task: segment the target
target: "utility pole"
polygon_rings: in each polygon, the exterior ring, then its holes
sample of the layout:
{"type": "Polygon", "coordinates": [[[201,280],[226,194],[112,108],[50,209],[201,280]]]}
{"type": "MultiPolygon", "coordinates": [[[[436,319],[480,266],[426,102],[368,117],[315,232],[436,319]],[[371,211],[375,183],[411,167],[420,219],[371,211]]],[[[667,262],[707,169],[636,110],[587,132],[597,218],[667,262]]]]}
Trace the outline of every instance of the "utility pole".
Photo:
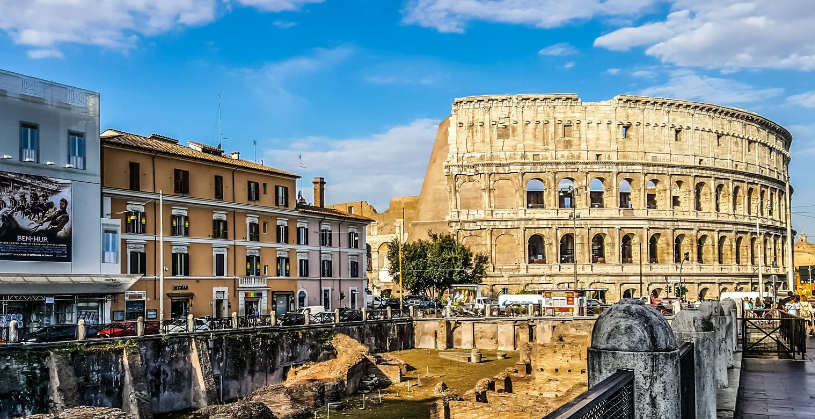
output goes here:
{"type": "Polygon", "coordinates": [[[642,252],[642,241],[640,241],[639,244],[639,272],[640,292],[640,297],[642,297],[643,276],[642,271],[643,266],[642,261],[643,257],[642,252]]]}
{"type": "Polygon", "coordinates": [[[402,209],[402,221],[400,230],[399,247],[399,273],[400,295],[400,310],[404,310],[404,303],[403,280],[403,274],[402,251],[402,244],[404,236],[404,227],[405,223],[404,210],[404,206],[402,209]]]}
{"type": "Polygon", "coordinates": [[[159,266],[160,290],[159,325],[161,333],[164,333],[164,329],[161,323],[165,320],[164,315],[164,248],[163,241],[164,243],[163,226],[163,190],[159,190],[159,266]]]}
{"type": "Polygon", "coordinates": [[[757,252],[758,256],[758,266],[759,296],[759,300],[763,307],[764,303],[763,291],[764,287],[763,284],[762,267],[762,263],[761,248],[763,245],[763,241],[760,235],[760,223],[759,225],[760,214],[758,214],[756,218],[756,226],[757,234],[756,243],[758,250],[757,252]]]}

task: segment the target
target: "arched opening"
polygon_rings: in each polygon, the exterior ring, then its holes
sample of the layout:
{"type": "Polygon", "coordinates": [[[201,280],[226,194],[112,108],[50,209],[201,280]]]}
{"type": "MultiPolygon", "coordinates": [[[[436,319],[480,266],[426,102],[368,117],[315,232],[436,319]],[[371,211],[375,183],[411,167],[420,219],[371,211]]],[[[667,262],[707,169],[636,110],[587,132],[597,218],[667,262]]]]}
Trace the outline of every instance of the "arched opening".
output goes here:
{"type": "Polygon", "coordinates": [[[753,236],[750,240],[750,264],[752,265],[756,265],[757,263],[756,264],[757,239],[753,236]]]}
{"type": "Polygon", "coordinates": [[[766,266],[770,265],[769,264],[769,257],[768,240],[765,236],[763,239],[763,264],[766,266]]]}
{"type": "Polygon", "coordinates": [[[661,288],[653,288],[651,292],[651,296],[654,298],[659,298],[663,291],[663,289],[661,288]]]}
{"type": "Polygon", "coordinates": [[[542,236],[535,234],[530,237],[528,241],[528,263],[537,264],[541,264],[546,263],[544,241],[542,236]]]}
{"type": "Polygon", "coordinates": [[[671,192],[672,196],[672,210],[682,210],[682,187],[683,183],[680,181],[675,182],[671,192]]]}
{"type": "Polygon", "coordinates": [[[699,300],[700,301],[704,301],[707,296],[709,291],[710,290],[706,287],[700,290],[698,294],[699,300]]]}
{"type": "Polygon", "coordinates": [[[758,204],[758,213],[756,213],[760,216],[765,216],[765,212],[764,208],[765,204],[765,193],[763,190],[760,192],[760,196],[758,204]]]}
{"type": "Polygon", "coordinates": [[[624,299],[628,299],[633,298],[634,293],[634,289],[629,288],[624,291],[622,297],[624,299]]]}
{"type": "Polygon", "coordinates": [[[736,240],[735,257],[735,262],[738,266],[742,264],[742,254],[743,238],[739,236],[736,240]]]}
{"type": "Polygon", "coordinates": [[[620,181],[619,190],[619,207],[623,209],[632,209],[631,190],[631,186],[629,180],[624,179],[620,181]]]}
{"type": "Polygon", "coordinates": [[[559,195],[559,208],[575,208],[575,197],[576,193],[573,180],[567,178],[560,181],[558,185],[559,195]]]}
{"type": "Polygon", "coordinates": [[[743,206],[740,199],[740,189],[737,185],[733,188],[732,203],[733,214],[743,214],[743,206]]]}
{"type": "Polygon", "coordinates": [[[659,238],[657,234],[655,234],[650,237],[649,242],[649,263],[658,263],[658,240],[659,238]]]}
{"type": "Polygon", "coordinates": [[[684,235],[680,235],[675,236],[674,247],[674,263],[681,263],[683,256],[683,251],[682,244],[684,240],[684,235]]]}
{"type": "Polygon", "coordinates": [[[706,211],[709,209],[708,205],[709,197],[707,196],[707,192],[706,183],[701,182],[696,185],[694,197],[694,209],[697,211],[706,211]]]}
{"type": "Polygon", "coordinates": [[[604,208],[604,185],[602,180],[598,178],[594,178],[590,183],[590,200],[591,208],[604,208]]]}
{"type": "Polygon", "coordinates": [[[754,192],[753,188],[749,188],[748,190],[747,197],[747,203],[746,201],[747,208],[747,212],[748,216],[753,214],[754,200],[754,192]]]}
{"type": "Polygon", "coordinates": [[[776,194],[772,191],[771,190],[768,205],[768,217],[772,218],[774,215],[774,208],[776,204],[775,195],[776,194]]]}
{"type": "Polygon", "coordinates": [[[495,265],[500,266],[509,266],[518,264],[523,259],[522,256],[517,253],[517,247],[519,243],[516,242],[516,237],[510,234],[502,234],[495,239],[495,254],[493,260],[495,265]]]}
{"type": "Polygon", "coordinates": [[[538,179],[531,179],[527,184],[526,192],[527,208],[531,208],[535,209],[540,208],[544,208],[544,184],[542,180],[538,179]]]}
{"type": "Polygon", "coordinates": [[[719,264],[732,264],[731,250],[731,244],[730,239],[726,236],[721,236],[719,239],[717,249],[717,258],[719,264]]]}
{"type": "Polygon", "coordinates": [[[621,248],[621,263],[633,263],[632,248],[632,235],[629,234],[622,237],[621,248]]]}
{"type": "Polygon", "coordinates": [[[605,253],[604,238],[602,234],[598,234],[593,237],[592,242],[592,263],[605,263],[605,253]]]}
{"type": "Polygon", "coordinates": [[[304,289],[300,289],[298,292],[297,302],[298,306],[297,307],[298,309],[304,307],[308,306],[307,293],[308,292],[304,289]]]}
{"type": "Polygon", "coordinates": [[[720,184],[716,188],[714,199],[714,210],[715,212],[719,212],[721,211],[721,207],[722,191],[724,187],[724,186],[720,184]]]}
{"type": "Polygon", "coordinates": [[[711,262],[707,257],[708,237],[707,235],[703,235],[698,238],[697,243],[697,263],[703,264],[711,262]]]}
{"type": "Polygon", "coordinates": [[[517,207],[517,188],[512,180],[504,179],[499,179],[494,182],[492,186],[492,193],[493,197],[492,204],[494,209],[513,209],[517,207]]]}
{"type": "Polygon", "coordinates": [[[651,180],[647,182],[646,191],[646,209],[658,209],[657,198],[657,186],[658,180],[651,180]]]}
{"type": "Polygon", "coordinates": [[[483,209],[483,198],[480,185],[476,182],[464,182],[459,188],[459,208],[463,210],[474,210],[483,209]]]}
{"type": "Polygon", "coordinates": [[[565,234],[561,237],[560,244],[560,263],[575,263],[574,244],[574,236],[571,234],[565,234]]]}

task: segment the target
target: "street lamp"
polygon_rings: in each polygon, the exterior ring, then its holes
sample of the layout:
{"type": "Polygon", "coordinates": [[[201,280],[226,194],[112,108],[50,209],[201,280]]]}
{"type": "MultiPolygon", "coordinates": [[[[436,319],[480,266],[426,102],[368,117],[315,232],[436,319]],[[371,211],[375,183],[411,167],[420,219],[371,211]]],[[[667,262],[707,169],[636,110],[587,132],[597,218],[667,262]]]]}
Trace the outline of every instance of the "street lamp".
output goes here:
{"type": "Polygon", "coordinates": [[[574,275],[574,279],[575,289],[579,288],[577,273],[576,246],[576,239],[577,235],[576,224],[576,220],[580,218],[580,214],[577,214],[576,211],[575,198],[578,191],[577,189],[570,185],[570,186],[560,189],[560,195],[564,196],[569,193],[570,197],[570,205],[572,209],[572,213],[569,215],[569,219],[573,219],[573,253],[574,275]]]}
{"type": "Polygon", "coordinates": [[[684,288],[682,273],[682,269],[684,261],[689,261],[689,252],[685,252],[681,261],[680,260],[679,274],[679,278],[680,282],[679,283],[679,288],[680,288],[678,292],[680,297],[680,302],[683,297],[683,293],[682,291],[684,288]]]}

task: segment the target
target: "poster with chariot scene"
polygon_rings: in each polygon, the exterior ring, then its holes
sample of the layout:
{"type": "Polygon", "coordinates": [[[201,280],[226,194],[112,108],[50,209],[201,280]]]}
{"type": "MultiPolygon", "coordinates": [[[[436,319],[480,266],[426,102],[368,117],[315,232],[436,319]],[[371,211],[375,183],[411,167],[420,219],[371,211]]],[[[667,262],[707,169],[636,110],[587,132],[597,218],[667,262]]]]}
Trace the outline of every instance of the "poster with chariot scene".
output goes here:
{"type": "Polygon", "coordinates": [[[72,206],[71,181],[41,176],[0,171],[0,260],[71,262],[72,220],[72,206]]]}

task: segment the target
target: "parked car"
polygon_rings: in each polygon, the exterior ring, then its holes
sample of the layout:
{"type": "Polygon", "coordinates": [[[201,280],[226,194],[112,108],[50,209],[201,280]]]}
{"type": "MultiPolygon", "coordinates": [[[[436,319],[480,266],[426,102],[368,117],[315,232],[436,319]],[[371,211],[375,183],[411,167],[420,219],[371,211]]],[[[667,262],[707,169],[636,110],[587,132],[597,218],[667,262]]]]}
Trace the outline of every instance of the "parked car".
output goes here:
{"type": "Polygon", "coordinates": [[[282,326],[288,326],[303,325],[305,322],[304,318],[304,314],[302,313],[285,313],[281,315],[277,316],[277,325],[282,326]]]}
{"type": "Polygon", "coordinates": [[[54,342],[76,340],[77,325],[55,325],[53,326],[46,326],[27,331],[24,335],[21,340],[24,343],[37,343],[54,342]]]}
{"type": "MultiPolygon", "coordinates": [[[[112,324],[96,332],[96,337],[107,338],[114,337],[133,336],[137,336],[137,322],[131,321],[121,323],[119,324],[112,324]]],[[[144,323],[144,334],[146,335],[159,334],[159,326],[155,323],[144,323]]]]}
{"type": "Polygon", "coordinates": [[[348,308],[341,308],[339,313],[341,322],[354,321],[362,321],[362,315],[361,310],[354,309],[348,308]]]}
{"type": "MultiPolygon", "coordinates": [[[[167,326],[166,333],[184,333],[188,332],[186,320],[183,320],[173,324],[167,326]]],[[[206,331],[210,330],[209,325],[209,321],[204,318],[194,318],[194,327],[193,331],[197,332],[200,331],[206,331]]]]}

